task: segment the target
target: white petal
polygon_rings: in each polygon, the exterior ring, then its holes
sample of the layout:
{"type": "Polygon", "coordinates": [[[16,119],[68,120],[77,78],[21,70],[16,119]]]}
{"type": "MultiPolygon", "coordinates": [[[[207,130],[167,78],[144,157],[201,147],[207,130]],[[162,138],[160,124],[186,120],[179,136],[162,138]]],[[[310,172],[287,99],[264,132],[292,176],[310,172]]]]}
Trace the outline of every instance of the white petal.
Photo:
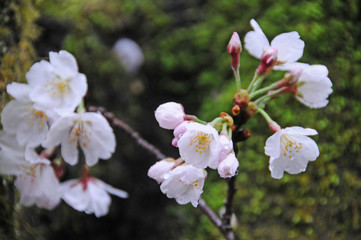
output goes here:
{"type": "Polygon", "coordinates": [[[177,181],[171,181],[173,180],[172,178],[168,178],[161,184],[160,188],[163,193],[167,195],[168,198],[176,198],[180,196],[185,193],[188,189],[188,186],[182,183],[178,183],[177,181]]]}
{"type": "Polygon", "coordinates": [[[49,52],[49,57],[51,65],[55,68],[57,73],[62,75],[62,77],[67,78],[75,75],[73,74],[78,72],[78,68],[77,63],[73,55],[68,52],[64,50],[62,50],[58,53],[54,52],[49,52]]]}
{"type": "Polygon", "coordinates": [[[265,51],[271,47],[267,38],[258,24],[253,18],[250,22],[250,23],[254,30],[247,33],[245,37],[245,47],[250,54],[251,55],[255,57],[260,59],[264,51],[265,51]]]}
{"type": "Polygon", "coordinates": [[[96,184],[103,188],[106,191],[111,194],[121,198],[126,198],[128,197],[128,193],[122,190],[115,188],[110,185],[105,183],[102,181],[98,179],[96,179],[96,184]]]}
{"type": "Polygon", "coordinates": [[[310,128],[304,128],[296,126],[292,126],[294,127],[288,127],[284,129],[283,133],[285,133],[295,135],[308,135],[306,136],[312,135],[316,135],[319,133],[315,130],[310,128]]]}
{"type": "Polygon", "coordinates": [[[290,71],[294,69],[303,69],[303,70],[309,67],[310,65],[305,63],[295,62],[284,62],[286,63],[274,66],[274,69],[277,70],[286,71],[290,71]]]}
{"type": "Polygon", "coordinates": [[[271,157],[269,163],[269,170],[270,168],[272,178],[279,179],[281,179],[282,178],[284,174],[284,170],[286,166],[287,163],[286,163],[285,159],[281,158],[275,158],[271,157]]]}
{"type": "Polygon", "coordinates": [[[111,199],[107,192],[101,188],[90,182],[89,182],[88,186],[88,190],[92,200],[91,203],[91,207],[86,210],[91,211],[93,211],[97,218],[105,215],[109,212],[108,211],[111,201],[111,199]]]}
{"type": "Polygon", "coordinates": [[[53,69],[49,62],[43,60],[39,62],[34,64],[33,64],[29,71],[26,74],[26,78],[31,88],[36,87],[34,86],[42,85],[46,84],[48,80],[52,78],[54,76],[53,71],[53,69]]]}
{"type": "Polygon", "coordinates": [[[8,84],[6,88],[8,93],[13,97],[18,100],[24,101],[28,101],[30,100],[29,98],[30,86],[27,84],[26,84],[14,82],[9,84],[8,84]]]}
{"type": "Polygon", "coordinates": [[[272,40],[271,45],[272,48],[277,48],[278,50],[278,61],[285,62],[294,62],[301,58],[303,54],[303,50],[305,45],[303,41],[300,38],[299,34],[296,32],[290,32],[288,33],[283,33],[277,36],[272,40]]]}
{"type": "Polygon", "coordinates": [[[78,161],[78,151],[77,147],[75,143],[72,143],[66,140],[62,142],[61,147],[61,153],[64,159],[64,161],[71,165],[75,165],[78,161]]]}
{"type": "Polygon", "coordinates": [[[5,151],[0,151],[0,174],[11,175],[17,175],[21,173],[22,172],[20,168],[18,166],[22,164],[26,164],[24,161],[17,158],[11,153],[13,152],[5,151]]]}
{"type": "Polygon", "coordinates": [[[16,134],[18,126],[20,121],[22,121],[26,112],[26,110],[27,106],[31,106],[28,104],[24,104],[24,103],[17,100],[13,100],[6,104],[1,114],[1,122],[4,130],[9,134],[16,134]]]}
{"type": "Polygon", "coordinates": [[[280,130],[267,139],[265,146],[265,154],[274,158],[278,158],[279,157],[281,152],[280,149],[281,147],[280,138],[283,133],[283,130],[280,130]]]}
{"type": "Polygon", "coordinates": [[[112,129],[106,120],[101,114],[95,113],[86,113],[82,115],[82,120],[86,126],[89,135],[89,139],[84,139],[84,142],[81,143],[81,147],[85,155],[87,164],[91,166],[98,162],[99,158],[104,159],[109,159],[114,151],[116,145],[115,136],[112,129]]]}
{"type": "Polygon", "coordinates": [[[63,182],[60,186],[60,194],[61,194],[64,201],[69,205],[75,209],[79,211],[85,211],[88,206],[89,206],[91,199],[89,194],[83,187],[79,180],[69,180],[65,182],[63,182]]]}
{"type": "Polygon", "coordinates": [[[260,59],[262,55],[266,50],[270,48],[270,47],[269,43],[265,35],[258,32],[252,31],[251,31],[247,33],[244,40],[245,44],[245,47],[249,53],[251,55],[259,59],[260,59]]]}
{"type": "Polygon", "coordinates": [[[70,115],[72,116],[68,116],[57,119],[51,126],[46,139],[45,140],[41,145],[45,148],[49,148],[54,147],[59,144],[61,143],[61,142],[65,137],[70,135],[70,131],[73,125],[74,119],[77,115],[70,115]]]}
{"type": "Polygon", "coordinates": [[[300,158],[304,158],[310,161],[312,161],[316,160],[319,155],[319,150],[317,145],[315,141],[310,138],[306,136],[298,135],[299,136],[294,136],[294,139],[299,142],[302,143],[302,147],[299,151],[299,155],[302,155],[302,157],[300,158]]]}
{"type": "Polygon", "coordinates": [[[307,167],[308,161],[307,159],[303,158],[299,158],[292,161],[289,161],[285,169],[285,171],[291,174],[298,174],[305,171],[307,167]]]}

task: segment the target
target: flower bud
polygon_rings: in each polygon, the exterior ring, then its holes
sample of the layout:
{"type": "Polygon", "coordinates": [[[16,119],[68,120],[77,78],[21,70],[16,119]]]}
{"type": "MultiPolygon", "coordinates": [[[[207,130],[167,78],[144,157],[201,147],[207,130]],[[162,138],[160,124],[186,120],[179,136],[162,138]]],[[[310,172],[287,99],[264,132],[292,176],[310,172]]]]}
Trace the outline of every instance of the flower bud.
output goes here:
{"type": "Polygon", "coordinates": [[[240,107],[247,107],[249,100],[249,94],[246,89],[242,89],[237,93],[235,94],[234,99],[234,104],[239,106],[240,107]]]}
{"type": "Polygon", "coordinates": [[[234,71],[238,71],[237,70],[239,66],[239,56],[242,50],[241,42],[239,36],[236,32],[233,32],[232,36],[227,47],[227,52],[231,55],[232,59],[232,67],[234,71]]]}
{"type": "Polygon", "coordinates": [[[234,153],[230,153],[224,160],[219,163],[218,167],[218,171],[219,175],[223,178],[230,178],[234,176],[237,172],[237,169],[239,165],[238,159],[236,157],[234,153]]]}
{"type": "Polygon", "coordinates": [[[148,170],[148,175],[149,177],[154,179],[159,183],[163,182],[164,181],[164,177],[163,176],[172,170],[176,165],[176,161],[172,158],[168,158],[157,162],[148,170]]]}
{"type": "Polygon", "coordinates": [[[257,108],[257,104],[254,102],[250,101],[248,104],[247,109],[246,107],[246,111],[248,115],[250,118],[253,117],[253,116],[256,112],[257,108]]]}
{"type": "Polygon", "coordinates": [[[223,135],[222,132],[219,138],[219,147],[220,151],[219,154],[219,161],[223,161],[229,154],[233,149],[233,143],[229,136],[225,135],[223,135]]]}
{"type": "Polygon", "coordinates": [[[163,104],[162,104],[156,109],[155,113],[155,117],[161,127],[167,129],[175,129],[178,125],[184,121],[184,114],[185,116],[184,110],[181,104],[173,102],[168,102],[163,104]]]}
{"type": "Polygon", "coordinates": [[[235,116],[239,115],[241,110],[240,111],[240,107],[238,105],[234,105],[236,106],[233,106],[232,110],[232,114],[235,116]]]}
{"type": "Polygon", "coordinates": [[[264,52],[261,58],[261,62],[259,66],[256,71],[259,75],[263,75],[267,74],[271,71],[273,67],[277,62],[277,58],[278,52],[277,48],[269,48],[268,50],[264,52]]]}

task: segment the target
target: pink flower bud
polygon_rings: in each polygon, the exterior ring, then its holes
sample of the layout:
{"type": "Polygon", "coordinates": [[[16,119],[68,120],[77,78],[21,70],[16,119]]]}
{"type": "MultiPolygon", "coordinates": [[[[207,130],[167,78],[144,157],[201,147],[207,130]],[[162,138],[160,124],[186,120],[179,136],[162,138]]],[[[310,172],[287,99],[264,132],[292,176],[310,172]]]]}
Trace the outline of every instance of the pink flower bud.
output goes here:
{"type": "Polygon", "coordinates": [[[233,143],[231,139],[227,136],[222,134],[219,138],[219,146],[220,150],[219,157],[219,161],[221,161],[225,159],[233,149],[233,143]]]}
{"type": "Polygon", "coordinates": [[[161,127],[167,129],[175,129],[178,125],[184,121],[184,114],[185,116],[184,110],[181,104],[173,102],[168,102],[163,104],[162,104],[156,109],[155,113],[155,117],[161,127]]]}
{"type": "Polygon", "coordinates": [[[157,162],[148,170],[148,176],[151,178],[155,179],[158,183],[162,183],[164,181],[164,177],[163,176],[171,171],[176,165],[176,161],[172,158],[168,158],[157,162]]]}
{"type": "Polygon", "coordinates": [[[239,36],[236,32],[233,32],[232,36],[227,47],[227,52],[231,55],[232,59],[232,67],[234,71],[237,71],[239,64],[239,56],[242,50],[241,42],[239,36]]]}
{"type": "Polygon", "coordinates": [[[176,127],[173,132],[174,136],[173,140],[172,141],[172,145],[175,147],[177,147],[178,143],[178,141],[180,138],[188,129],[187,127],[189,127],[190,121],[185,121],[183,122],[176,127]]]}
{"type": "Polygon", "coordinates": [[[219,175],[223,178],[230,178],[234,176],[237,172],[237,169],[239,165],[238,159],[236,157],[234,153],[230,153],[226,158],[219,163],[218,167],[218,171],[219,175]]]}
{"type": "Polygon", "coordinates": [[[277,58],[278,52],[277,48],[270,48],[264,52],[261,58],[261,62],[259,66],[256,71],[259,75],[263,75],[267,74],[271,71],[273,67],[277,62],[277,58]]]}
{"type": "Polygon", "coordinates": [[[234,55],[239,55],[241,53],[242,49],[241,42],[238,33],[234,32],[233,32],[232,36],[227,47],[227,50],[229,54],[234,55]]]}

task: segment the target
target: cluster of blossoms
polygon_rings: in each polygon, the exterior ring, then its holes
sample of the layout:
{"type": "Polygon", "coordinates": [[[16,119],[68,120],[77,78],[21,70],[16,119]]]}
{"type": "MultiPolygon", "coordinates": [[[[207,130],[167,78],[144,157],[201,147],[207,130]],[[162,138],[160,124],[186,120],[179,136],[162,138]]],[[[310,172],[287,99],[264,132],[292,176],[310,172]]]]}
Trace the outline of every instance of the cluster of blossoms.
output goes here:
{"type": "Polygon", "coordinates": [[[148,176],[156,180],[160,185],[161,191],[170,198],[174,198],[180,204],[185,204],[191,202],[193,206],[197,206],[207,174],[205,168],[217,169],[220,176],[224,178],[229,178],[236,175],[239,164],[234,149],[237,149],[237,143],[246,139],[250,136],[250,132],[242,127],[255,113],[259,113],[265,118],[274,134],[267,139],[265,147],[265,154],[270,157],[269,166],[272,178],[281,179],[286,171],[290,174],[297,174],[305,171],[309,161],[315,161],[319,155],[318,145],[309,136],[316,135],[317,131],[313,129],[298,127],[281,128],[267,113],[265,109],[267,102],[274,99],[281,94],[292,93],[295,98],[303,104],[311,108],[318,108],[325,107],[328,103],[327,97],[332,93],[332,83],[328,77],[327,67],[320,65],[313,65],[297,62],[303,55],[304,43],[297,32],[284,33],[277,36],[270,43],[256,21],[252,19],[250,23],[254,30],[247,33],[245,37],[245,47],[252,56],[260,59],[260,65],[256,70],[254,76],[247,89],[242,89],[239,71],[239,59],[242,48],[238,34],[234,32],[228,45],[227,50],[232,59],[231,65],[234,73],[237,85],[237,92],[233,100],[234,104],[230,114],[221,113],[219,117],[208,123],[201,120],[194,116],[185,114],[181,104],[170,102],[160,105],[155,112],[155,116],[161,128],[174,130],[173,146],[178,147],[180,159],[165,159],[158,162],[149,169],[148,176]],[[286,71],[284,77],[268,86],[261,88],[264,79],[270,74],[274,70],[286,71]]]}
{"type": "Polygon", "coordinates": [[[52,209],[58,205],[61,199],[77,210],[93,213],[98,217],[107,214],[111,200],[108,192],[122,198],[127,198],[127,192],[114,188],[98,179],[89,176],[89,167],[94,165],[101,159],[109,159],[114,151],[116,146],[115,136],[112,129],[106,119],[99,113],[86,112],[84,107],[83,98],[87,91],[87,85],[86,76],[78,72],[77,62],[71,54],[65,51],[49,53],[49,61],[43,60],[34,64],[26,74],[27,84],[12,83],[7,86],[7,92],[14,98],[4,108],[1,114],[1,121],[3,129],[0,133],[0,174],[16,175],[15,185],[20,193],[20,203],[26,206],[35,205],[42,208],[52,209]],[[82,175],[79,179],[75,179],[59,182],[64,170],[65,164],[74,165],[79,162],[80,148],[85,158],[82,175]]]}
{"type": "Polygon", "coordinates": [[[165,159],[158,162],[149,169],[148,176],[161,183],[160,190],[170,198],[175,198],[179,204],[185,204],[191,202],[194,207],[198,206],[198,201],[202,192],[204,182],[207,176],[206,168],[217,169],[219,174],[223,178],[229,178],[235,175],[239,164],[234,152],[231,137],[233,122],[232,118],[228,114],[222,113],[220,116],[209,123],[203,122],[194,116],[185,114],[181,104],[173,102],[169,102],[161,105],[156,109],[155,114],[156,119],[161,127],[166,129],[173,130],[174,138],[171,144],[179,149],[180,158],[176,160],[174,159],[165,159]]]}

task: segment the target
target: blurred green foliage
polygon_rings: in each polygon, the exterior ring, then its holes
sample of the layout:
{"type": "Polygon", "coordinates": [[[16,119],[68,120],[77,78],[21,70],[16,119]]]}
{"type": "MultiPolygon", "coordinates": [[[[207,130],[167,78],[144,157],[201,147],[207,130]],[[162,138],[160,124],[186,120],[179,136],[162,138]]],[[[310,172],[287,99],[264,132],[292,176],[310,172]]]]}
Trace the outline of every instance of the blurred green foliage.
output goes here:
{"type": "MultiPolygon", "coordinates": [[[[272,101],[266,110],[282,126],[301,126],[317,129],[319,135],[314,138],[320,147],[320,157],[314,162],[310,162],[306,172],[295,176],[287,174],[280,180],[272,179],[268,169],[268,159],[264,154],[264,143],[271,133],[262,117],[257,115],[247,123],[246,127],[251,131],[253,137],[240,145],[240,163],[234,208],[238,223],[235,230],[240,239],[357,239],[361,237],[360,215],[361,211],[360,191],[361,185],[361,110],[359,89],[361,89],[361,8],[359,0],[327,0],[276,1],[258,0],[248,1],[230,0],[204,1],[181,0],[175,1],[135,0],[35,0],[35,8],[42,14],[37,23],[42,32],[35,44],[39,56],[46,58],[50,50],[66,49],[76,57],[81,72],[87,75],[89,86],[87,103],[106,107],[139,131],[143,136],[167,154],[177,156],[176,150],[170,146],[171,133],[159,128],[153,116],[153,112],[157,105],[170,100],[181,102],[189,114],[196,114],[209,122],[222,111],[230,112],[235,86],[226,47],[233,30],[242,37],[250,30],[249,20],[255,18],[270,40],[281,32],[298,31],[306,45],[301,62],[326,65],[329,70],[329,76],[334,85],[329,105],[323,109],[311,110],[297,102],[290,96],[283,96],[272,101]],[[144,51],[145,63],[137,75],[127,75],[110,50],[120,36],[134,39],[144,51]],[[133,87],[140,85],[143,90],[138,91],[133,87]]],[[[143,152],[122,132],[117,130],[118,149],[112,160],[99,165],[92,172],[108,182],[129,192],[131,197],[127,200],[114,199],[108,216],[100,219],[76,212],[63,204],[53,212],[39,211],[41,218],[32,218],[34,231],[50,239],[104,239],[108,237],[127,239],[221,239],[221,234],[201,212],[190,205],[178,206],[174,200],[168,200],[160,191],[158,185],[146,176],[147,168],[156,161],[152,156],[143,152]]],[[[203,198],[217,213],[222,209],[227,189],[226,181],[219,178],[217,173],[211,170],[204,189],[203,198]]],[[[246,88],[259,62],[244,50],[241,55],[241,70],[242,86],[246,88]]],[[[18,23],[25,33],[19,36],[20,41],[29,41],[29,32],[34,28],[25,21],[18,23]]],[[[35,16],[31,8],[24,12],[15,12],[16,16],[35,16]]],[[[283,75],[275,72],[267,79],[266,84],[278,79],[283,75]]],[[[25,81],[16,70],[8,76],[18,76],[12,80],[25,81]]],[[[1,36],[11,36],[3,26],[0,30],[1,36]]],[[[22,57],[14,52],[10,57],[16,60],[22,57]]],[[[14,6],[23,1],[13,1],[14,6]]]]}

